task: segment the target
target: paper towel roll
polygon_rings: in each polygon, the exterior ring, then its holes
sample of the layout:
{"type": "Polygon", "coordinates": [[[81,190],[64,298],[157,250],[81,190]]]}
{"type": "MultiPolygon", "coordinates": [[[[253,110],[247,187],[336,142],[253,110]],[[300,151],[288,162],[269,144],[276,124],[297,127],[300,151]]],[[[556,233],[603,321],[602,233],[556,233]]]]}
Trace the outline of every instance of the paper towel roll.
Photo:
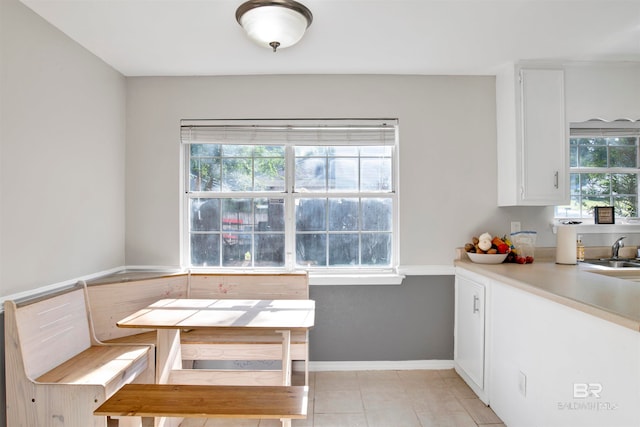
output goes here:
{"type": "Polygon", "coordinates": [[[557,227],[556,264],[577,264],[577,249],[576,245],[577,239],[576,226],[565,225],[557,227]]]}

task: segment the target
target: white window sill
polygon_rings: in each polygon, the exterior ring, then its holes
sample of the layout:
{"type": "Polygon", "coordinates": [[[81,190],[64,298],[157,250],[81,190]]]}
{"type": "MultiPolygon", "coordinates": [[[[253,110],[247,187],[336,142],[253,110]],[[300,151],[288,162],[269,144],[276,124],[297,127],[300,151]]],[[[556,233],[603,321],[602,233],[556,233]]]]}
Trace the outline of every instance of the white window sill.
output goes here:
{"type": "MultiPolygon", "coordinates": [[[[431,265],[407,265],[398,267],[396,271],[388,270],[383,272],[361,271],[352,271],[347,270],[341,271],[309,271],[309,284],[312,285],[326,286],[331,285],[338,286],[345,285],[349,286],[358,285],[401,285],[405,277],[410,276],[431,276],[435,275],[442,276],[451,276],[455,274],[455,268],[453,264],[441,265],[429,264],[431,265]]],[[[286,273],[286,271],[278,270],[234,269],[235,270],[228,269],[224,270],[207,268],[192,268],[188,271],[195,273],[246,273],[250,274],[261,273],[269,274],[270,273],[279,274],[286,273]]]]}
{"type": "Polygon", "coordinates": [[[400,285],[405,277],[406,276],[397,273],[375,274],[324,274],[311,272],[309,275],[309,284],[312,285],[368,285],[400,285]]]}
{"type": "Polygon", "coordinates": [[[340,273],[312,272],[309,273],[309,285],[316,285],[400,285],[406,276],[410,276],[455,275],[455,267],[452,265],[407,265],[398,267],[398,272],[378,273],[350,273],[344,272],[340,273]]]}
{"type": "MultiPolygon", "coordinates": [[[[611,224],[602,224],[586,223],[574,225],[578,234],[597,234],[618,233],[622,232],[631,233],[640,233],[640,222],[636,222],[632,222],[611,224]]],[[[563,224],[555,223],[552,226],[552,230],[555,235],[557,232],[557,226],[563,224]]]]}

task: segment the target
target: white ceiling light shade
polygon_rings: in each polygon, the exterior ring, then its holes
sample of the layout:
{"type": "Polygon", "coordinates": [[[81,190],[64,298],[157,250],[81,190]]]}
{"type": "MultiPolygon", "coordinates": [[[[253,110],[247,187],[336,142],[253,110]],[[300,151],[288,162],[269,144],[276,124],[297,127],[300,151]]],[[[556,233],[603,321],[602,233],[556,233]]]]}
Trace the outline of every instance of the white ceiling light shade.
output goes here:
{"type": "Polygon", "coordinates": [[[293,0],[249,0],[238,7],[236,14],[236,19],[246,32],[248,36],[260,46],[269,47],[275,52],[277,48],[287,48],[299,42],[306,30],[311,25],[313,18],[311,11],[303,5],[293,0]]]}

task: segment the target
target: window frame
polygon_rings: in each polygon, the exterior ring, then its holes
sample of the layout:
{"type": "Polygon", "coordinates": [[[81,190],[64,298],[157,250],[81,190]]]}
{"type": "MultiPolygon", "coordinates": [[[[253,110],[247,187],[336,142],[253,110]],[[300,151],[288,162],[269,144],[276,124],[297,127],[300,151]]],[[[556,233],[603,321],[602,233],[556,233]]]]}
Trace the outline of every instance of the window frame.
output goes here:
{"type": "MultiPolygon", "coordinates": [[[[571,166],[571,155],[568,159],[568,172],[570,183],[572,174],[598,174],[598,173],[610,175],[619,174],[635,174],[637,183],[636,194],[636,212],[639,212],[640,204],[640,121],[619,120],[612,122],[604,122],[600,120],[589,120],[591,121],[578,123],[571,123],[569,128],[569,137],[566,143],[571,147],[571,140],[582,138],[602,138],[631,137],[636,139],[636,167],[612,167],[608,165],[607,167],[587,166],[571,166]]],[[[566,208],[567,205],[555,206],[554,215],[557,220],[579,220],[588,223],[594,223],[594,215],[586,216],[580,204],[580,216],[569,216],[560,214],[561,209],[566,208]]],[[[610,161],[610,149],[611,145],[606,145],[607,155],[607,160],[610,161]]],[[[610,201],[614,194],[610,193],[605,197],[609,197],[610,201]]],[[[635,219],[639,216],[634,217],[620,217],[622,218],[635,219]]],[[[580,198],[585,197],[581,189],[580,198]]],[[[568,190],[571,192],[571,183],[568,190]]],[[[610,204],[606,206],[611,206],[614,204],[610,204]]]]}
{"type": "MultiPolygon", "coordinates": [[[[231,272],[236,271],[258,273],[277,272],[308,271],[317,284],[340,284],[334,280],[342,276],[344,284],[358,284],[359,279],[364,279],[367,284],[399,284],[403,277],[397,273],[400,264],[399,255],[399,132],[397,119],[262,119],[258,120],[181,120],[182,129],[180,154],[181,160],[181,225],[181,243],[180,254],[183,267],[192,271],[218,271],[231,272]],[[191,266],[190,219],[190,199],[211,197],[212,193],[207,191],[190,191],[190,163],[189,144],[184,142],[184,128],[190,126],[205,126],[209,125],[243,127],[249,129],[256,126],[314,126],[323,127],[370,126],[374,124],[383,125],[394,128],[393,140],[381,145],[391,146],[391,188],[388,192],[342,191],[316,191],[308,193],[295,193],[295,147],[303,145],[323,145],[328,146],[349,144],[332,144],[325,141],[305,141],[302,145],[291,141],[273,143],[285,147],[285,161],[284,192],[249,191],[245,192],[217,192],[213,198],[218,199],[227,197],[256,199],[261,198],[283,198],[285,202],[285,259],[283,267],[191,266]],[[391,243],[390,264],[381,267],[360,265],[356,266],[338,266],[306,267],[296,264],[296,256],[295,245],[296,235],[295,200],[308,197],[329,199],[338,198],[387,198],[392,200],[391,225],[391,243]]],[[[353,146],[371,145],[354,142],[353,146]]],[[[255,145],[266,145],[256,141],[255,145]]]]}

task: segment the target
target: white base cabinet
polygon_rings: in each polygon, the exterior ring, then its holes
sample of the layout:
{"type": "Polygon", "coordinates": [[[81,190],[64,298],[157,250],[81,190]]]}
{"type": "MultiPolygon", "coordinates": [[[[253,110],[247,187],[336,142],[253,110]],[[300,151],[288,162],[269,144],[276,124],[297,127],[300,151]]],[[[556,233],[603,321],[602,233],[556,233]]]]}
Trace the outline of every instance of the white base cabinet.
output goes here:
{"type": "Polygon", "coordinates": [[[454,366],[456,371],[469,385],[485,404],[488,404],[488,397],[485,385],[486,366],[485,347],[486,340],[485,331],[486,295],[485,278],[466,271],[460,271],[456,274],[455,283],[455,296],[454,355],[454,366]]]}
{"type": "Polygon", "coordinates": [[[640,332],[613,323],[472,272],[456,267],[456,297],[454,366],[456,370],[484,403],[489,405],[508,427],[640,427],[640,332]]]}
{"type": "Polygon", "coordinates": [[[492,366],[488,381],[491,385],[490,407],[509,427],[603,427],[627,427],[640,426],[640,333],[495,281],[492,286],[492,312],[491,321],[492,339],[489,350],[492,366]]]}

